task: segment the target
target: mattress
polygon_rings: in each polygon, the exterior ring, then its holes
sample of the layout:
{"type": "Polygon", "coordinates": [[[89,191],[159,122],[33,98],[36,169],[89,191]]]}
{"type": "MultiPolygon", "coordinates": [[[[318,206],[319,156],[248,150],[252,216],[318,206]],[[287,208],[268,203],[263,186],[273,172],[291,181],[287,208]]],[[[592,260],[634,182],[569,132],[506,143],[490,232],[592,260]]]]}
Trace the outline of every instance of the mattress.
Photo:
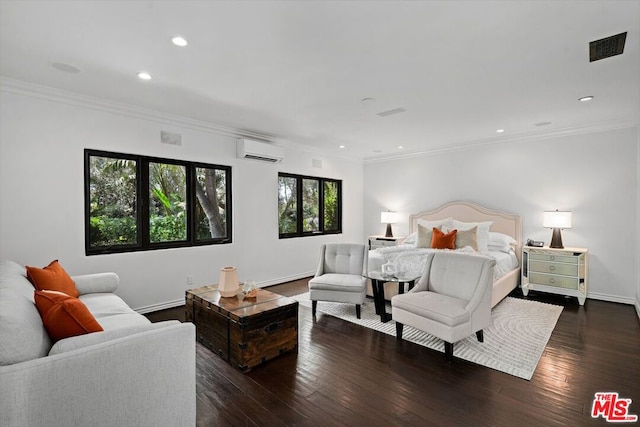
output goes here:
{"type": "Polygon", "coordinates": [[[494,280],[497,280],[516,268],[518,268],[518,259],[513,249],[508,253],[496,251],[477,252],[468,247],[455,250],[448,250],[425,248],[417,248],[412,245],[400,245],[393,247],[380,248],[369,251],[368,266],[368,271],[381,271],[384,263],[391,262],[395,267],[397,276],[410,277],[408,276],[417,277],[422,275],[427,254],[439,251],[444,251],[471,255],[487,257],[496,260],[496,265],[494,271],[494,280]]]}

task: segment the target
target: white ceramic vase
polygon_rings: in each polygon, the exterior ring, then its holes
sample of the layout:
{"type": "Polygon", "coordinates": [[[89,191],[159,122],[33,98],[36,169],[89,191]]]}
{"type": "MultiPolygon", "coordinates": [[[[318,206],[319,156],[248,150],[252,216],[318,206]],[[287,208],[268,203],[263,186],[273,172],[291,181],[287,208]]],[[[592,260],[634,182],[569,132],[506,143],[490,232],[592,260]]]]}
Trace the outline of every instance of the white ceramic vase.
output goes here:
{"type": "Polygon", "coordinates": [[[237,269],[234,267],[223,267],[220,271],[218,286],[218,290],[221,296],[227,298],[236,296],[239,290],[239,284],[237,274],[237,269]]]}

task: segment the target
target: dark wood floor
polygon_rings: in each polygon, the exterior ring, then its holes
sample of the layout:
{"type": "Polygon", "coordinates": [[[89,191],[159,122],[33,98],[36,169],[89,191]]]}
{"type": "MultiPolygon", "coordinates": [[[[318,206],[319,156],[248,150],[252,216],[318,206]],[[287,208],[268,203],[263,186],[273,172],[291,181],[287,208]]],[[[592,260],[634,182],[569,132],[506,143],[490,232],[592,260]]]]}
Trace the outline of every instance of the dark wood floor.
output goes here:
{"type": "MultiPolygon", "coordinates": [[[[608,424],[601,418],[592,420],[590,412],[595,392],[608,391],[618,392],[621,398],[631,398],[630,413],[640,415],[640,323],[633,306],[592,300],[580,308],[576,299],[531,292],[529,298],[565,306],[531,382],[461,360],[448,364],[442,354],[348,322],[319,313],[314,323],[309,308],[299,306],[299,352],[280,356],[243,375],[201,345],[197,343],[197,422],[199,426],[349,426],[408,425],[575,426],[608,424]]],[[[270,287],[269,290],[288,296],[307,291],[307,279],[270,287]]],[[[184,319],[183,309],[177,308],[147,315],[154,321],[172,318],[184,319]]]]}

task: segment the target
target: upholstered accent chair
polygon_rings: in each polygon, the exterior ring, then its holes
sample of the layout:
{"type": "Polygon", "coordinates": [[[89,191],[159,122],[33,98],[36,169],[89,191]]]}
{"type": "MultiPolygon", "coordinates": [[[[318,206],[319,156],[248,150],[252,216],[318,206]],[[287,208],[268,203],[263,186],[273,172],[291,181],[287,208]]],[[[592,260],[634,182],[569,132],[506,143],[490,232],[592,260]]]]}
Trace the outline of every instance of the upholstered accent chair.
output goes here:
{"type": "Polygon", "coordinates": [[[361,318],[361,306],[365,299],[367,276],[367,263],[368,255],[366,245],[349,243],[331,243],[322,245],[320,260],[315,276],[309,282],[309,293],[312,304],[312,313],[315,318],[318,301],[326,301],[356,304],[356,317],[361,318]]]}
{"type": "Polygon", "coordinates": [[[431,334],[445,341],[445,354],[448,361],[452,361],[454,343],[475,333],[479,342],[483,342],[483,329],[490,325],[492,288],[495,260],[479,256],[443,252],[429,254],[422,277],[414,288],[408,293],[394,296],[391,301],[392,307],[392,317],[396,323],[397,339],[402,340],[403,326],[407,325],[431,334]]]}

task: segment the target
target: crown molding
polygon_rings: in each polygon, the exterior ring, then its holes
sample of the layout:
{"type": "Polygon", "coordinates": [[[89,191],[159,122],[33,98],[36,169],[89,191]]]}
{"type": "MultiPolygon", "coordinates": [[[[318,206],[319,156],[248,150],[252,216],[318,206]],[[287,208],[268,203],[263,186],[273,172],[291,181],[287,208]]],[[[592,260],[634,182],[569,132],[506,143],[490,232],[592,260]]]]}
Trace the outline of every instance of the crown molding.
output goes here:
{"type": "Polygon", "coordinates": [[[533,132],[517,135],[507,138],[502,137],[498,138],[495,137],[491,138],[467,140],[455,145],[436,147],[432,149],[418,150],[399,154],[367,157],[363,160],[365,164],[384,162],[392,160],[404,159],[456,151],[478,149],[484,148],[492,145],[520,143],[543,140],[560,137],[593,133],[629,128],[634,127],[639,125],[638,120],[615,120],[589,125],[568,127],[545,132],[533,132]]]}
{"type": "MultiPolygon", "coordinates": [[[[153,121],[161,124],[178,126],[194,130],[208,132],[235,138],[253,138],[276,143],[284,147],[306,152],[310,154],[327,156],[326,151],[316,147],[284,140],[271,135],[249,130],[239,129],[207,121],[193,119],[183,116],[162,112],[129,104],[74,92],[6,77],[0,75],[0,92],[22,95],[75,106],[117,114],[139,119],[153,121]]],[[[372,156],[361,158],[335,154],[330,155],[334,157],[359,161],[365,164],[411,158],[449,152],[482,148],[492,145],[535,141],[558,137],[614,130],[638,126],[638,120],[617,120],[590,125],[569,127],[545,132],[534,132],[517,135],[509,138],[501,137],[495,137],[484,139],[470,139],[453,145],[436,147],[429,149],[412,151],[389,155],[372,156]]]]}
{"type": "Polygon", "coordinates": [[[206,121],[198,120],[114,101],[33,83],[5,77],[0,77],[0,92],[4,92],[37,98],[60,103],[112,113],[118,114],[134,118],[183,127],[194,130],[209,132],[231,137],[255,138],[272,142],[278,142],[273,136],[253,131],[238,129],[206,121]]]}
{"type": "MultiPolygon", "coordinates": [[[[138,119],[153,121],[166,125],[174,125],[194,130],[208,132],[235,138],[251,138],[275,143],[283,147],[292,149],[314,155],[327,156],[326,150],[305,144],[288,141],[271,135],[258,132],[230,127],[207,121],[198,120],[145,108],[70,91],[1,76],[0,77],[0,92],[4,92],[42,99],[55,102],[122,115],[138,119]]],[[[362,159],[341,155],[333,154],[329,156],[346,160],[362,162],[362,159]]]]}

